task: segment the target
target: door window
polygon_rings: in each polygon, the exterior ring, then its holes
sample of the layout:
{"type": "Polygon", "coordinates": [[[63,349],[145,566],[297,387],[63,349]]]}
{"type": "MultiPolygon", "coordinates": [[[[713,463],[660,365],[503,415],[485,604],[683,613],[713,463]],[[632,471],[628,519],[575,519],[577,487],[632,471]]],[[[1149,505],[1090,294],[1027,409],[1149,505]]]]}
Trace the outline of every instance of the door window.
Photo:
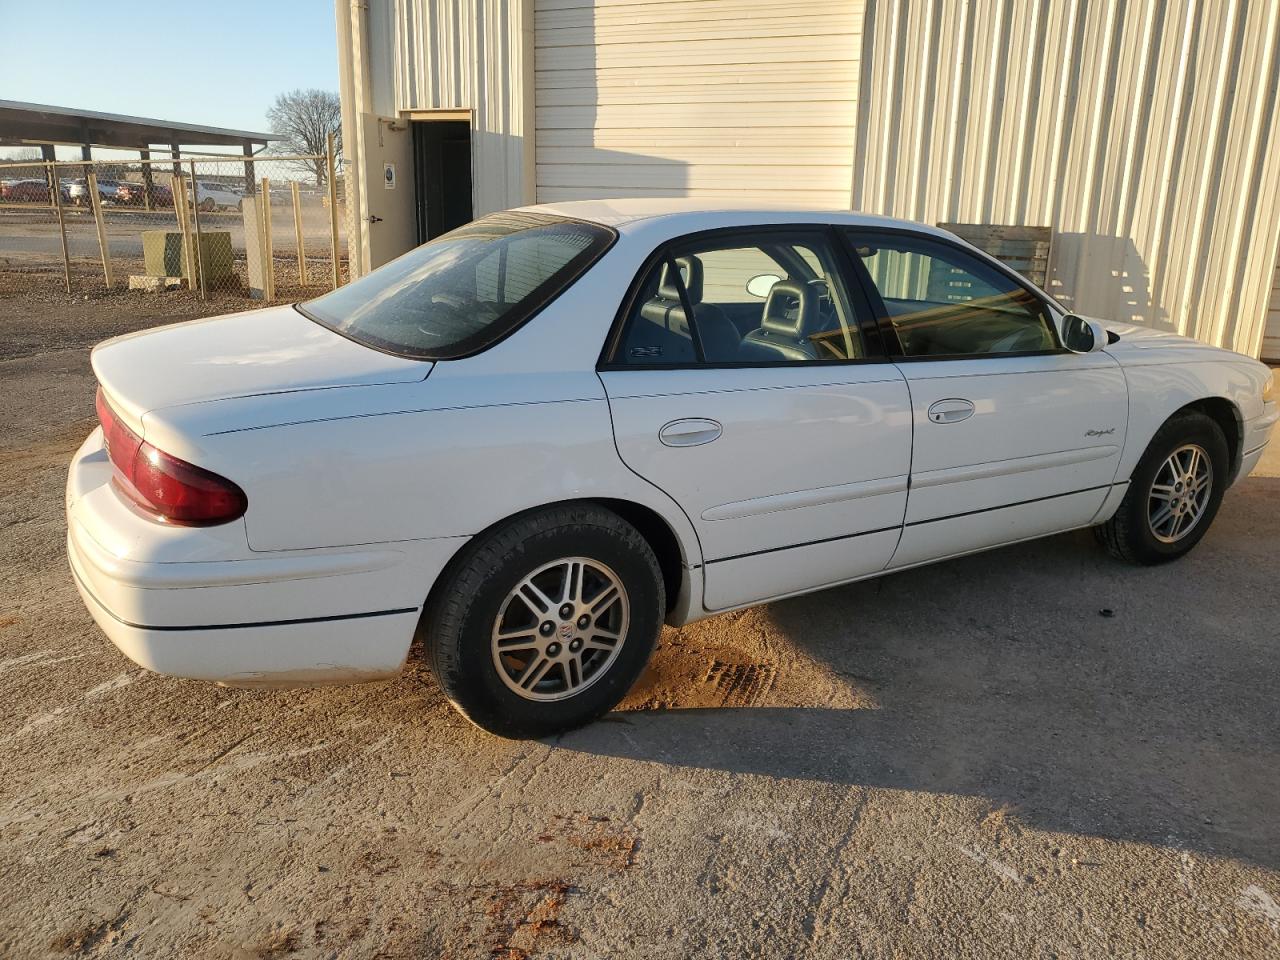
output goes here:
{"type": "Polygon", "coordinates": [[[643,281],[612,357],[613,363],[642,365],[751,364],[861,359],[865,355],[831,248],[822,233],[763,232],[743,233],[680,245],[655,265],[643,281]]]}
{"type": "Polygon", "coordinates": [[[1047,309],[1033,293],[977,257],[947,243],[916,235],[856,231],[849,234],[856,259],[865,270],[884,307],[884,317],[896,331],[903,355],[910,357],[932,356],[947,357],[1056,351],[1059,347],[1047,309]]]}

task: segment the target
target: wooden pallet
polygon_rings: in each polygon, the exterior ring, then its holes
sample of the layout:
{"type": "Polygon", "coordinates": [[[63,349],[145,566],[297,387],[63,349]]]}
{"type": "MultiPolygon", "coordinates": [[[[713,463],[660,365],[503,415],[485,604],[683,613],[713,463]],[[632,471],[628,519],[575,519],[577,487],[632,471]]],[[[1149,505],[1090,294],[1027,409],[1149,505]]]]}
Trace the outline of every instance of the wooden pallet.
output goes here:
{"type": "Polygon", "coordinates": [[[1052,239],[1052,227],[985,224],[941,223],[938,226],[953,233],[999,260],[1041,288],[1046,286],[1052,239]]]}

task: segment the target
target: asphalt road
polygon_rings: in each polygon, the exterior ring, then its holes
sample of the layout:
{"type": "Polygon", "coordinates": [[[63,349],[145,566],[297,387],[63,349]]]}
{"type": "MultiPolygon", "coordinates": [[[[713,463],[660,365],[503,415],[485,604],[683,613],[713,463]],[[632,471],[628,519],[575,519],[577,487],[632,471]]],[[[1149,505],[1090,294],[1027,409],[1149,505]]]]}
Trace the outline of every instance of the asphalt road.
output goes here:
{"type": "MultiPolygon", "coordinates": [[[[28,259],[36,256],[52,261],[61,261],[61,239],[55,211],[38,207],[0,208],[0,258],[28,259]]],[[[109,248],[113,256],[135,258],[143,257],[142,231],[162,229],[177,230],[175,215],[172,210],[144,211],[133,207],[104,207],[109,248]]],[[[91,213],[81,209],[67,208],[65,218],[69,253],[73,257],[99,257],[99,250],[95,223],[91,213]]],[[[304,245],[311,250],[327,249],[330,233],[330,220],[327,208],[318,203],[308,203],[303,208],[304,245]]],[[[234,251],[245,250],[243,217],[237,210],[201,213],[202,231],[228,231],[234,251]]],[[[280,253],[296,251],[295,229],[291,205],[275,204],[272,208],[273,249],[280,253]]],[[[345,227],[340,216],[339,237],[345,237],[345,227]]]]}
{"type": "Polygon", "coordinates": [[[285,692],[241,691],[147,675],[101,638],[75,593],[64,560],[61,490],[67,458],[91,426],[93,388],[85,348],[105,335],[199,311],[166,298],[0,298],[0,770],[0,956],[281,957],[1064,957],[1256,958],[1280,956],[1280,724],[1279,455],[1230,493],[1212,532],[1186,561],[1150,570],[1112,562],[1083,534],[1066,535],[666,631],[650,671],[620,710],[590,728],[544,743],[491,739],[454,716],[424,668],[382,685],[285,692]]]}

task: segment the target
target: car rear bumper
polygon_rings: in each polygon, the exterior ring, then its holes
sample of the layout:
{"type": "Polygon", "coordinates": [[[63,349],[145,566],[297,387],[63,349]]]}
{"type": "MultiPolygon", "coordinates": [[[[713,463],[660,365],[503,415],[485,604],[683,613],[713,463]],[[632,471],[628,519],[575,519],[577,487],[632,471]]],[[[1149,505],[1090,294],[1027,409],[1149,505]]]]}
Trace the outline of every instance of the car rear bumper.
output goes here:
{"type": "Polygon", "coordinates": [[[454,538],[321,550],[250,552],[242,527],[170,528],[135,513],[113,490],[99,431],[95,431],[73,458],[67,488],[67,555],[77,587],[95,622],[123,653],[141,666],[160,673],[245,686],[288,686],[373,680],[394,676],[404,664],[430,586],[463,540],[454,538]]]}

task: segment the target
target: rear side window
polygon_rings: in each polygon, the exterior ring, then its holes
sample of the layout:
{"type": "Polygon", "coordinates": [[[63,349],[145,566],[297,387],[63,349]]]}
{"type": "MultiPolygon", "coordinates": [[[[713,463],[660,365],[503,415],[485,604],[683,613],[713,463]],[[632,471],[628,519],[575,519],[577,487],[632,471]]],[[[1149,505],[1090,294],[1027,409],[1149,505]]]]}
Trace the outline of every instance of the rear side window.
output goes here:
{"type": "Polygon", "coordinates": [[[508,212],[487,216],[429,242],[344,287],[299,306],[299,310],[314,321],[356,341],[401,356],[425,359],[450,359],[474,353],[506,335],[555,298],[606,251],[617,235],[600,225],[542,214],[508,212]]]}
{"type": "Polygon", "coordinates": [[[681,268],[668,258],[663,260],[651,270],[638,294],[615,358],[625,363],[682,365],[695,363],[697,359],[692,330],[687,320],[681,299],[682,295],[681,285],[675,279],[681,268]]]}

